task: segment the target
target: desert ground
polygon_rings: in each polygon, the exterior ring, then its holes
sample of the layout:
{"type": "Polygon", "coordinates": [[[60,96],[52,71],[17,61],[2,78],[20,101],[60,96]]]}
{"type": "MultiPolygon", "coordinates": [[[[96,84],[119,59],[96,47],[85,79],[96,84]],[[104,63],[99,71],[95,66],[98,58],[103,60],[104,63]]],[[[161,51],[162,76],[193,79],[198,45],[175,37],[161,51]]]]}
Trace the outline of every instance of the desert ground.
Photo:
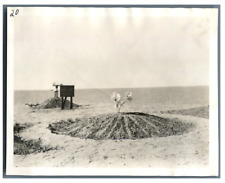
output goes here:
{"type": "Polygon", "coordinates": [[[59,108],[49,109],[35,109],[26,105],[24,108],[15,110],[14,121],[14,165],[17,167],[66,167],[89,168],[179,168],[202,168],[208,166],[209,142],[209,131],[208,106],[182,110],[150,111],[147,113],[153,115],[171,120],[177,120],[185,124],[192,124],[193,128],[186,133],[161,137],[153,136],[149,138],[127,139],[98,139],[82,138],[60,133],[51,133],[49,126],[61,120],[75,119],[79,118],[97,116],[101,114],[115,113],[115,109],[101,106],[86,106],[80,107],[70,110],[69,109],[63,110],[59,108]],[[22,112],[26,108],[26,112],[22,112]]]}

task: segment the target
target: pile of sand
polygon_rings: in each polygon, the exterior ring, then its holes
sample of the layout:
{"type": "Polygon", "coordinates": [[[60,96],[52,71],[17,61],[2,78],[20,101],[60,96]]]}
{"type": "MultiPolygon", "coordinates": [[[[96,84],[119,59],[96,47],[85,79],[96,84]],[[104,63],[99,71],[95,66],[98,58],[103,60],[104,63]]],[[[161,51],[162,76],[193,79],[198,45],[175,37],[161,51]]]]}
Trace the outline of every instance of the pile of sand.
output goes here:
{"type": "Polygon", "coordinates": [[[162,118],[160,117],[143,113],[121,113],[117,114],[105,114],[88,118],[80,118],[64,120],[51,124],[48,126],[52,133],[68,135],[74,137],[86,138],[91,139],[134,139],[156,137],[164,137],[174,135],[180,135],[188,131],[195,126],[190,123],[183,123],[177,120],[173,119],[162,118]]]}
{"type": "MultiPolygon", "coordinates": [[[[55,98],[51,98],[43,102],[44,103],[34,105],[30,104],[29,106],[30,106],[37,109],[46,109],[57,108],[61,108],[62,102],[61,98],[59,97],[53,97],[55,98]]],[[[66,100],[64,108],[70,108],[70,101],[68,100],[66,100]]],[[[73,104],[73,108],[76,108],[81,106],[74,103],[73,104]]]]}
{"type": "Polygon", "coordinates": [[[209,106],[202,106],[204,107],[199,107],[187,109],[179,110],[172,110],[166,111],[167,113],[172,114],[177,114],[188,115],[197,117],[209,119],[209,106]]]}

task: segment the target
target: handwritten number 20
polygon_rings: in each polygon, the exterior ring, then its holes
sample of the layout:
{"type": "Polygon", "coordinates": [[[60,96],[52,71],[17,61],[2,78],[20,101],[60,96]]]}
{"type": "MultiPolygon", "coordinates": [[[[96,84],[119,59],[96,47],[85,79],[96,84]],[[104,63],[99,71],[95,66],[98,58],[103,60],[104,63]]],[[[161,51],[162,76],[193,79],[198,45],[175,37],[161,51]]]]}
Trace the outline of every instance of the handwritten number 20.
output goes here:
{"type": "Polygon", "coordinates": [[[12,14],[11,12],[10,17],[12,16],[13,18],[15,14],[16,16],[19,12],[19,8],[18,10],[17,8],[14,14],[14,10],[12,10],[12,14]]]}

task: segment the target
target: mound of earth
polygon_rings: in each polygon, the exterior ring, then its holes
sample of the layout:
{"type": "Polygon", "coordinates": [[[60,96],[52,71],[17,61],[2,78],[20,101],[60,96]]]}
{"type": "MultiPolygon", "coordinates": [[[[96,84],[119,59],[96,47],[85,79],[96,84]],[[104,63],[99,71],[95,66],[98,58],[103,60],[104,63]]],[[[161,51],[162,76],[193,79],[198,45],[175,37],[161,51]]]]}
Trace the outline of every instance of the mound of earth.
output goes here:
{"type": "Polygon", "coordinates": [[[166,112],[172,114],[177,114],[188,115],[198,117],[209,119],[209,106],[205,106],[203,107],[199,107],[187,109],[179,110],[172,110],[166,112]]]}
{"type": "Polygon", "coordinates": [[[134,139],[156,137],[164,137],[174,135],[180,135],[184,133],[189,131],[194,125],[190,123],[183,123],[174,119],[169,119],[143,113],[120,113],[118,114],[106,114],[92,117],[88,118],[77,118],[73,120],[69,119],[65,121],[63,120],[49,125],[48,129],[50,129],[52,133],[68,135],[74,137],[86,138],[91,139],[134,139]]]}
{"type": "MultiPolygon", "coordinates": [[[[51,98],[43,102],[44,103],[34,105],[30,104],[28,105],[30,106],[37,109],[46,109],[57,108],[61,108],[62,102],[61,98],[59,97],[53,97],[55,98],[51,98]]],[[[66,108],[70,108],[70,101],[68,100],[66,100],[65,105],[64,107],[66,108]]],[[[73,104],[73,108],[76,108],[81,106],[74,103],[73,104]]]]}

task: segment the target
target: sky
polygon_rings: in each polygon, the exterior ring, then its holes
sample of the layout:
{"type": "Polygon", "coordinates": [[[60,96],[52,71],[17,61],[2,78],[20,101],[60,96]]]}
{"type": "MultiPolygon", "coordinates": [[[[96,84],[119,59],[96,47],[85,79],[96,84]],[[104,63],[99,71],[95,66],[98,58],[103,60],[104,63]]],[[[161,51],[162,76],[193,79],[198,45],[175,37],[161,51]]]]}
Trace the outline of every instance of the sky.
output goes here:
{"type": "MultiPolygon", "coordinates": [[[[90,9],[81,8],[53,10],[49,9],[42,11],[23,8],[13,20],[14,28],[14,44],[12,45],[14,49],[14,90],[34,90],[53,89],[52,82],[73,85],[77,88],[116,88],[151,87],[182,86],[209,85],[209,29],[209,18],[202,16],[195,16],[191,10],[188,11],[186,16],[175,16],[155,10],[157,16],[147,9],[114,8],[113,10],[104,8],[98,9],[94,8],[90,9]]],[[[175,8],[173,14],[177,14],[175,8]]]]}

